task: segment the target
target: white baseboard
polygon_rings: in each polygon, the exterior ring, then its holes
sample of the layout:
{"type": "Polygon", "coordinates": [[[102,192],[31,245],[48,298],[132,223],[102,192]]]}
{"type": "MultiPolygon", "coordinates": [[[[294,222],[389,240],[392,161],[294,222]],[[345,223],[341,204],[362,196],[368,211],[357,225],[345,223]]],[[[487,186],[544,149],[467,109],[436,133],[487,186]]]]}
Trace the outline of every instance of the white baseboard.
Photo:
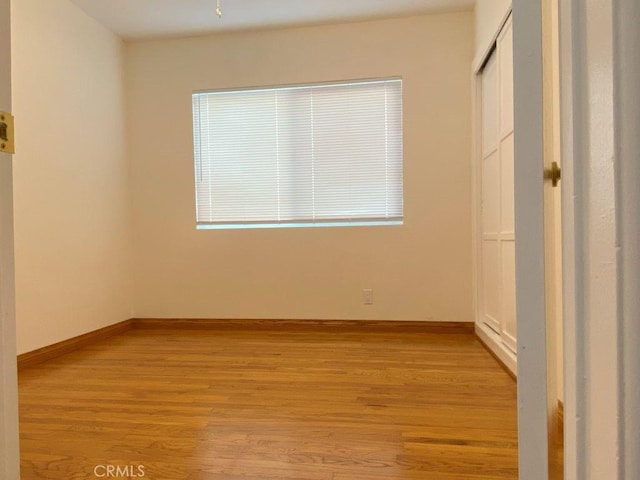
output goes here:
{"type": "Polygon", "coordinates": [[[475,323],[475,333],[505,367],[509,369],[513,375],[517,377],[517,359],[515,354],[503,343],[498,334],[486,325],[479,323],[475,323]]]}

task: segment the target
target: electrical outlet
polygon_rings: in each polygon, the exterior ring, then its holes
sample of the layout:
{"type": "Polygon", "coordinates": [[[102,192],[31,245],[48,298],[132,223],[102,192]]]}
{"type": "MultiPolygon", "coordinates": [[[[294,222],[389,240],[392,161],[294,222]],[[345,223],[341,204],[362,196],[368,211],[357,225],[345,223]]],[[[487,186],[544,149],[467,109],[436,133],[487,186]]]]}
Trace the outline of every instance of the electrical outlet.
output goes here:
{"type": "Polygon", "coordinates": [[[368,305],[374,304],[373,303],[373,290],[371,289],[363,289],[362,294],[363,304],[368,305]]]}

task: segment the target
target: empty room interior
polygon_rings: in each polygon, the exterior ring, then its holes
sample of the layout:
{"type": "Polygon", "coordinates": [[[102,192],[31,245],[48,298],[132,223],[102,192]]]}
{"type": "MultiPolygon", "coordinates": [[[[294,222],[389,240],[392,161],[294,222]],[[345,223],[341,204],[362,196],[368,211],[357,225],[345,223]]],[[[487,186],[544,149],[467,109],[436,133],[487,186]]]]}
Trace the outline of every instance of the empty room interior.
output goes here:
{"type": "MultiPolygon", "coordinates": [[[[513,170],[513,50],[510,0],[316,2],[221,0],[176,2],[71,0],[15,0],[11,2],[12,112],[16,119],[14,168],[15,300],[18,365],[21,479],[87,478],[365,480],[399,479],[490,480],[518,478],[517,384],[513,170]]],[[[555,429],[562,429],[561,291],[549,307],[558,365],[552,388],[555,429]]],[[[556,74],[549,68],[544,158],[558,162],[556,74]]],[[[560,232],[559,196],[549,224],[548,232],[560,232]]],[[[560,260],[551,253],[548,259],[559,289],[560,260]]],[[[552,20],[546,48],[557,53],[552,20]]],[[[561,463],[560,448],[550,455],[561,463]]]]}

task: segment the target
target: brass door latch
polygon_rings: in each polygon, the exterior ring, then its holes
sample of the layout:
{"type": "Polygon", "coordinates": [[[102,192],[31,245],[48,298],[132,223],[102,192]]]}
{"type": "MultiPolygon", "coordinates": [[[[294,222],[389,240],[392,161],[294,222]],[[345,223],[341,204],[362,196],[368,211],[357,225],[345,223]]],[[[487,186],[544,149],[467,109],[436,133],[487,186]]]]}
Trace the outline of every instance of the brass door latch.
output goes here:
{"type": "Polygon", "coordinates": [[[9,113],[0,111],[0,152],[9,153],[15,153],[14,138],[14,117],[9,113]]]}
{"type": "Polygon", "coordinates": [[[544,169],[544,180],[552,180],[552,186],[557,188],[558,183],[561,179],[561,169],[558,164],[555,160],[552,164],[550,169],[544,169]]]}

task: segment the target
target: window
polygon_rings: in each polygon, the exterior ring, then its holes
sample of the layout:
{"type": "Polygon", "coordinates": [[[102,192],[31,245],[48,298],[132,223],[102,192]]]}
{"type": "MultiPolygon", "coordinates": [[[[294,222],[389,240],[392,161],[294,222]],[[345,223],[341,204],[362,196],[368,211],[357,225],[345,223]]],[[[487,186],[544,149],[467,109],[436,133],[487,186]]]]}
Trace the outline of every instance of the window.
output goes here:
{"type": "Polygon", "coordinates": [[[403,215],[402,150],[402,81],[397,78],[371,81],[193,93],[193,109],[197,228],[237,228],[401,224],[403,215]]]}

